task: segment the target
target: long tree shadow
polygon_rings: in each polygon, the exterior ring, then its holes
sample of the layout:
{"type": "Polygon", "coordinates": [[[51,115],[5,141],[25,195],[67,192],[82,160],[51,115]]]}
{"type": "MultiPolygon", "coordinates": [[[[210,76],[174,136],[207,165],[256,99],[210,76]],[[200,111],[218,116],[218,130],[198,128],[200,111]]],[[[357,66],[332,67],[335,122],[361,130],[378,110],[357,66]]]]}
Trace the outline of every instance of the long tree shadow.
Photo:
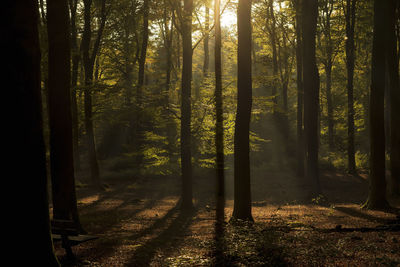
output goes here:
{"type": "Polygon", "coordinates": [[[153,258],[158,251],[162,249],[166,251],[172,248],[178,247],[176,243],[179,239],[184,237],[185,233],[193,221],[194,216],[197,214],[198,210],[187,211],[179,210],[178,216],[170,223],[168,227],[161,232],[158,236],[148,241],[142,245],[134,252],[127,265],[128,266],[149,266],[153,258]]]}
{"type": "Polygon", "coordinates": [[[369,214],[364,213],[355,209],[347,207],[335,207],[335,209],[350,216],[359,218],[367,220],[371,222],[383,224],[386,224],[390,222],[392,220],[377,217],[369,214]]]}

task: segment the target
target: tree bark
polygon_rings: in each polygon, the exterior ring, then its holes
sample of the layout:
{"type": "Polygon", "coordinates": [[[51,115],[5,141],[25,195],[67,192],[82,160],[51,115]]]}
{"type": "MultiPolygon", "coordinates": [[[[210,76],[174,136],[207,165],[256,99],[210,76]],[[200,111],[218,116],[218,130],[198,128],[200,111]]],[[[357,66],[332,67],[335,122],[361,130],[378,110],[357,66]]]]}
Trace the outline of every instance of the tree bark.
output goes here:
{"type": "Polygon", "coordinates": [[[378,0],[374,0],[374,16],[373,39],[372,57],[371,64],[371,82],[370,105],[370,178],[369,193],[367,201],[364,205],[365,208],[374,209],[381,209],[389,207],[386,197],[385,160],[385,142],[384,119],[384,100],[385,78],[385,20],[386,12],[385,4],[378,0]]]}
{"type": "Polygon", "coordinates": [[[237,108],[234,137],[234,203],[233,218],[253,221],[251,209],[250,165],[250,158],[249,135],[251,115],[252,103],[251,50],[251,46],[252,40],[251,35],[251,8],[252,0],[239,0],[238,5],[237,21],[238,33],[238,77],[237,108]]]}
{"type": "Polygon", "coordinates": [[[224,202],[225,194],[224,159],[224,139],[223,116],[223,106],[222,83],[222,73],[221,50],[222,46],[221,35],[220,12],[220,0],[215,0],[214,18],[215,32],[215,87],[215,100],[216,122],[215,145],[216,143],[216,160],[217,182],[217,200],[224,202]]]}
{"type": "Polygon", "coordinates": [[[73,138],[74,164],[75,171],[80,169],[79,143],[78,113],[77,98],[76,93],[77,95],[78,72],[80,59],[80,55],[78,47],[77,33],[76,20],[76,16],[78,1],[76,0],[69,0],[70,11],[71,15],[71,47],[72,59],[71,61],[72,65],[71,72],[71,102],[72,116],[73,138]]]}
{"type": "Polygon", "coordinates": [[[302,0],[302,24],[303,60],[304,111],[304,125],[306,149],[306,176],[311,188],[311,194],[317,196],[320,192],[319,171],[318,164],[318,143],[319,138],[318,125],[319,103],[319,76],[316,61],[315,49],[316,45],[315,41],[318,10],[318,0],[302,0]]]}
{"type": "Polygon", "coordinates": [[[92,0],[84,0],[84,32],[83,30],[81,49],[82,49],[85,81],[84,102],[85,121],[86,137],[92,185],[101,187],[100,178],[100,173],[97,156],[94,134],[92,103],[92,94],[91,89],[93,82],[95,60],[99,49],[103,30],[104,30],[106,16],[105,7],[105,0],[102,1],[101,16],[101,22],[98,30],[97,37],[93,45],[92,55],[90,53],[90,49],[92,36],[91,21],[91,10],[92,0]]]}
{"type": "Polygon", "coordinates": [[[326,41],[325,45],[326,47],[326,51],[324,63],[325,67],[326,81],[326,92],[327,104],[328,126],[328,143],[330,151],[334,151],[334,123],[333,112],[332,89],[332,77],[333,55],[333,46],[331,30],[331,17],[333,10],[333,6],[334,4],[332,0],[324,1],[323,12],[324,27],[323,31],[326,41]]]}
{"type": "Polygon", "coordinates": [[[277,93],[278,83],[278,64],[277,45],[276,24],[276,22],[274,14],[273,1],[275,0],[269,0],[269,15],[271,20],[270,25],[271,23],[270,30],[270,38],[272,50],[273,75],[273,79],[272,96],[274,106],[273,107],[273,113],[276,118],[277,112],[277,106],[278,100],[277,96],[278,92],[277,93]]]}
{"type": "Polygon", "coordinates": [[[59,1],[49,0],[47,3],[47,8],[49,51],[48,61],[49,65],[48,83],[49,89],[49,113],[50,135],[50,155],[53,204],[53,210],[54,218],[66,220],[76,220],[77,228],[81,229],[77,211],[77,207],[75,191],[74,157],[73,148],[72,114],[71,107],[71,95],[70,91],[71,81],[71,76],[70,61],[71,57],[68,4],[67,1],[59,1]]]}
{"type": "Polygon", "coordinates": [[[386,19],[386,54],[388,71],[391,103],[390,108],[390,149],[390,159],[391,181],[391,193],[395,195],[400,195],[400,115],[400,96],[399,73],[399,69],[397,45],[396,30],[395,31],[396,18],[396,0],[389,0],[387,6],[388,7],[385,13],[386,19]]]}
{"type": "Polygon", "coordinates": [[[192,71],[192,20],[193,0],[184,0],[182,28],[182,42],[183,56],[181,94],[181,160],[182,182],[182,202],[181,204],[183,209],[191,209],[193,206],[192,200],[193,196],[192,189],[192,166],[191,143],[191,93],[192,71]]]}
{"type": "Polygon", "coordinates": [[[347,77],[348,108],[348,170],[350,174],[356,174],[355,158],[354,129],[354,97],[353,91],[354,69],[355,54],[354,41],[355,14],[356,8],[356,0],[346,0],[346,37],[347,35],[346,44],[346,55],[347,77]]]}
{"type": "Polygon", "coordinates": [[[210,19],[209,12],[209,8],[206,2],[205,11],[205,27],[204,32],[205,30],[204,45],[204,54],[203,71],[203,75],[204,77],[207,76],[209,69],[209,17],[210,19]]]}
{"type": "Polygon", "coordinates": [[[37,1],[7,1],[3,4],[0,28],[2,37],[2,48],[7,51],[5,60],[8,66],[2,71],[10,85],[5,96],[13,110],[9,126],[12,131],[4,137],[12,145],[6,147],[5,170],[10,176],[7,182],[11,182],[5,186],[10,190],[18,190],[19,201],[11,203],[11,209],[6,209],[8,216],[13,219],[5,227],[12,235],[12,239],[6,239],[8,248],[5,253],[6,261],[17,262],[22,265],[30,265],[35,262],[43,266],[60,266],[55,256],[50,229],[45,148],[43,131],[40,62],[40,50],[38,26],[38,6],[37,1]],[[24,257],[21,257],[21,251],[17,249],[26,237],[34,241],[35,249],[30,248],[24,252],[24,257]],[[22,227],[18,222],[26,221],[29,217],[29,227],[22,227]]]}
{"type": "Polygon", "coordinates": [[[296,54],[297,86],[297,174],[300,178],[304,176],[304,153],[303,120],[303,104],[304,98],[303,83],[303,68],[302,47],[301,16],[301,9],[300,0],[294,0],[294,2],[296,13],[295,17],[296,31],[296,54]]]}
{"type": "Polygon", "coordinates": [[[140,53],[139,62],[138,81],[136,95],[136,107],[137,105],[136,114],[136,130],[135,141],[137,152],[136,162],[139,168],[141,168],[143,160],[143,149],[144,142],[143,123],[142,119],[143,107],[143,88],[145,81],[145,72],[147,51],[149,35],[149,0],[144,0],[143,5],[143,26],[142,41],[140,53]]]}

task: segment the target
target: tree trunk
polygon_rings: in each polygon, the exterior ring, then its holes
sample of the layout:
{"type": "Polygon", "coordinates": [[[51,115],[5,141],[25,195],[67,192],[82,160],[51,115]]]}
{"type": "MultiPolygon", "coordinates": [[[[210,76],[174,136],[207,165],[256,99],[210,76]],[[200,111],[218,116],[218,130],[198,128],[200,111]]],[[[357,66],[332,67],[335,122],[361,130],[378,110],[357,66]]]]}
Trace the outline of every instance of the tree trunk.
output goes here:
{"type": "Polygon", "coordinates": [[[384,119],[384,100],[385,78],[385,19],[386,13],[385,4],[378,0],[374,0],[374,18],[372,58],[371,62],[372,66],[371,73],[370,115],[370,139],[371,143],[370,166],[370,179],[369,193],[367,201],[364,205],[365,208],[374,209],[380,209],[388,207],[388,203],[386,197],[385,161],[385,142],[384,119]]]}
{"type": "Polygon", "coordinates": [[[303,128],[303,98],[304,94],[303,87],[303,69],[302,46],[301,18],[300,0],[294,0],[294,3],[296,11],[296,47],[296,53],[297,87],[297,174],[300,178],[304,176],[304,151],[303,128]]]}
{"type": "Polygon", "coordinates": [[[356,7],[356,0],[346,0],[346,37],[347,35],[346,44],[346,55],[347,77],[348,108],[348,170],[350,174],[356,174],[355,157],[354,132],[354,109],[353,90],[354,68],[355,55],[354,42],[355,11],[356,7]]]}
{"type": "Polygon", "coordinates": [[[224,160],[224,139],[223,116],[223,106],[222,83],[222,73],[221,50],[222,45],[221,36],[220,11],[220,0],[216,0],[215,3],[214,15],[215,35],[215,87],[215,94],[216,126],[215,142],[216,144],[216,158],[217,180],[217,200],[224,202],[225,195],[224,160]]]}
{"type": "Polygon", "coordinates": [[[205,27],[204,32],[205,30],[204,45],[204,56],[203,71],[203,75],[204,77],[207,76],[209,69],[209,16],[209,8],[206,2],[205,13],[205,27]]]}
{"type": "Polygon", "coordinates": [[[101,187],[100,178],[100,174],[96,151],[93,122],[92,105],[92,94],[91,89],[93,82],[94,63],[99,49],[101,38],[105,23],[105,0],[102,1],[101,15],[102,19],[98,31],[96,40],[93,46],[92,56],[90,54],[90,50],[92,34],[91,23],[91,10],[92,0],[84,0],[84,28],[81,47],[83,55],[84,75],[85,82],[84,101],[85,125],[87,146],[90,169],[92,183],[94,186],[101,187]]]}
{"type": "Polygon", "coordinates": [[[270,38],[272,50],[273,75],[273,86],[272,90],[273,104],[274,104],[273,109],[273,113],[276,118],[277,112],[277,98],[278,76],[278,64],[277,45],[276,26],[276,22],[274,14],[273,1],[275,0],[269,0],[269,15],[271,20],[270,33],[270,38]]]}
{"type": "Polygon", "coordinates": [[[238,5],[237,21],[238,33],[238,74],[237,109],[235,125],[234,140],[234,203],[233,218],[252,221],[251,204],[250,169],[250,158],[249,135],[251,115],[252,103],[251,50],[251,44],[252,40],[251,35],[252,28],[251,27],[251,0],[239,0],[238,5]]]}
{"type": "Polygon", "coordinates": [[[396,16],[396,0],[389,0],[388,7],[386,14],[386,46],[387,44],[386,54],[388,71],[391,103],[390,108],[390,130],[391,128],[390,137],[391,138],[390,145],[390,157],[391,179],[391,191],[393,195],[400,195],[400,115],[400,96],[399,73],[398,53],[397,48],[397,42],[395,30],[396,16]]]}
{"type": "Polygon", "coordinates": [[[71,101],[73,136],[73,141],[74,163],[75,171],[80,169],[79,144],[78,114],[77,99],[76,95],[77,91],[78,73],[80,57],[78,46],[77,34],[76,19],[76,14],[77,10],[78,0],[69,0],[69,4],[71,17],[71,49],[72,57],[71,64],[72,62],[71,75],[71,101]]]}
{"type": "Polygon", "coordinates": [[[319,76],[316,63],[315,48],[316,46],[315,41],[318,10],[318,0],[302,0],[302,22],[303,62],[304,109],[304,125],[306,149],[306,176],[311,187],[311,194],[316,195],[320,193],[319,173],[318,162],[318,125],[319,103],[319,76]]]}
{"type": "Polygon", "coordinates": [[[136,112],[136,129],[135,142],[138,154],[137,153],[136,162],[141,169],[143,158],[143,153],[144,137],[142,116],[143,110],[143,88],[145,81],[145,71],[147,51],[149,34],[149,0],[144,0],[143,5],[143,31],[141,49],[140,53],[139,62],[138,81],[136,95],[136,103],[137,107],[136,112]]]}
{"type": "Polygon", "coordinates": [[[49,54],[48,60],[49,64],[48,87],[49,85],[49,113],[50,135],[50,151],[53,209],[54,218],[66,220],[75,220],[78,228],[81,229],[77,211],[77,207],[75,189],[75,181],[73,153],[73,140],[71,102],[70,88],[71,82],[70,62],[71,56],[70,41],[68,4],[66,0],[59,2],[48,0],[47,7],[49,54]]]}
{"type": "Polygon", "coordinates": [[[183,209],[191,209],[193,206],[192,200],[193,196],[192,189],[192,171],[191,138],[191,92],[192,70],[192,20],[193,0],[184,0],[182,28],[182,42],[183,54],[181,98],[181,159],[182,181],[182,202],[181,204],[183,209]]]}
{"type": "Polygon", "coordinates": [[[13,112],[11,123],[7,125],[13,130],[5,138],[10,145],[6,147],[5,170],[10,176],[5,187],[9,190],[17,190],[19,201],[11,203],[11,209],[6,209],[8,215],[12,219],[10,224],[6,220],[5,230],[12,234],[12,239],[5,239],[9,248],[4,255],[6,261],[17,262],[21,265],[29,266],[33,263],[38,263],[42,266],[60,266],[54,253],[50,229],[49,210],[47,192],[47,179],[45,147],[43,131],[40,62],[40,50],[38,26],[38,6],[37,1],[7,1],[2,9],[2,22],[0,27],[2,34],[2,48],[7,51],[5,61],[8,67],[3,70],[3,74],[11,86],[5,93],[13,112]],[[19,248],[20,242],[28,237],[34,242],[35,250],[30,246],[22,258],[19,248]],[[23,228],[19,222],[25,222],[29,217],[29,225],[23,228]]]}

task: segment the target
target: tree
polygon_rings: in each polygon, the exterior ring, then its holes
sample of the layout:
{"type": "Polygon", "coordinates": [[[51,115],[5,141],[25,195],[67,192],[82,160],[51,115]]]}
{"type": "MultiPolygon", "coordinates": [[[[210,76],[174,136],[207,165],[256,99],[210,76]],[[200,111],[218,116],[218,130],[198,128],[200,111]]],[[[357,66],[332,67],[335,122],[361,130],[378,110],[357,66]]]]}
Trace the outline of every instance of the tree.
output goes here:
{"type": "Polygon", "coordinates": [[[332,72],[334,57],[334,45],[332,37],[331,20],[332,14],[334,10],[334,2],[331,0],[322,1],[322,15],[320,16],[322,31],[324,36],[325,42],[324,46],[325,48],[323,54],[324,54],[322,62],[324,66],[326,78],[326,94],[327,102],[328,124],[328,142],[329,148],[332,152],[334,148],[334,123],[333,114],[332,91],[332,72]]]}
{"type": "Polygon", "coordinates": [[[250,159],[249,136],[252,102],[251,51],[251,46],[252,40],[251,35],[251,0],[239,0],[238,5],[237,17],[238,37],[238,60],[237,103],[237,107],[234,137],[234,203],[233,218],[253,221],[251,210],[250,166],[250,159]]]}
{"type": "Polygon", "coordinates": [[[356,7],[356,0],[346,0],[346,10],[345,14],[346,20],[346,55],[347,77],[348,110],[348,170],[350,174],[356,174],[355,157],[354,132],[354,95],[353,91],[354,69],[355,54],[354,41],[354,34],[356,7]]]}
{"type": "Polygon", "coordinates": [[[50,137],[50,154],[53,208],[54,218],[66,220],[74,219],[76,224],[80,229],[80,224],[77,211],[77,206],[75,192],[75,184],[72,124],[71,98],[70,89],[71,80],[70,63],[71,54],[70,41],[68,5],[67,1],[55,1],[49,0],[47,3],[47,21],[49,46],[48,61],[49,113],[50,137]]]}
{"type": "Polygon", "coordinates": [[[297,87],[297,128],[296,126],[297,133],[297,174],[300,178],[304,176],[304,153],[303,120],[303,104],[304,98],[303,83],[303,69],[302,46],[302,35],[301,28],[302,30],[301,15],[301,9],[300,0],[293,0],[293,2],[295,9],[296,41],[296,61],[297,81],[296,79],[297,87]]]}
{"type": "Polygon", "coordinates": [[[374,0],[374,15],[373,42],[371,66],[370,112],[370,160],[369,195],[364,207],[371,209],[380,209],[389,207],[386,198],[385,158],[385,141],[384,118],[384,100],[385,78],[385,39],[386,25],[385,21],[386,11],[386,0],[383,5],[381,1],[374,0]]]}
{"type": "Polygon", "coordinates": [[[216,156],[217,178],[217,201],[224,203],[225,192],[224,194],[225,187],[224,178],[224,139],[223,116],[223,108],[222,85],[222,74],[221,49],[222,45],[221,40],[221,34],[220,11],[220,0],[216,0],[215,3],[214,14],[215,36],[215,49],[214,53],[215,57],[215,107],[216,117],[215,134],[216,156]]]}
{"type": "Polygon", "coordinates": [[[92,95],[91,88],[93,83],[94,71],[94,66],[97,54],[100,46],[102,34],[105,26],[106,14],[106,0],[102,0],[101,5],[101,20],[95,42],[94,41],[92,52],[90,53],[92,35],[91,20],[91,12],[92,0],[84,0],[84,29],[82,37],[82,42],[81,46],[85,77],[84,105],[85,115],[85,123],[86,137],[91,175],[91,182],[98,187],[101,187],[100,182],[100,174],[97,156],[96,153],[96,148],[94,136],[92,95]]]}
{"type": "Polygon", "coordinates": [[[49,210],[47,194],[47,178],[45,148],[43,133],[42,108],[41,96],[40,53],[38,26],[38,8],[37,1],[7,1],[3,4],[1,30],[3,47],[7,52],[6,59],[8,64],[3,73],[9,82],[10,86],[6,93],[14,112],[10,125],[12,130],[9,135],[5,137],[10,144],[6,149],[10,148],[5,165],[7,173],[10,175],[12,184],[8,188],[18,190],[19,201],[12,203],[11,213],[6,213],[12,217],[11,224],[6,225],[7,230],[12,232],[12,239],[6,241],[11,250],[6,252],[8,259],[16,264],[25,265],[38,264],[42,266],[59,266],[54,252],[50,229],[49,210]],[[29,249],[24,253],[25,257],[21,257],[21,252],[17,249],[21,241],[28,237],[35,242],[35,249],[29,249]],[[26,221],[29,217],[29,227],[22,227],[18,222],[26,221]],[[16,253],[10,257],[9,253],[16,253]]]}
{"type": "Polygon", "coordinates": [[[207,2],[205,4],[205,19],[204,38],[204,56],[203,71],[203,75],[205,78],[208,74],[209,64],[209,33],[210,29],[209,25],[210,15],[209,13],[210,9],[207,2]]]}
{"type": "Polygon", "coordinates": [[[192,20],[193,0],[184,0],[184,5],[181,23],[182,39],[182,51],[183,57],[181,89],[181,159],[182,181],[182,209],[191,209],[193,205],[192,200],[193,195],[192,190],[192,166],[191,143],[191,93],[192,71],[192,20]]]}
{"type": "Polygon", "coordinates": [[[140,51],[139,64],[138,79],[136,91],[136,103],[137,107],[136,114],[136,127],[137,131],[135,136],[137,149],[138,150],[137,161],[139,169],[141,165],[143,160],[143,143],[144,139],[143,134],[142,116],[141,115],[143,112],[143,88],[145,80],[145,72],[147,51],[149,35],[149,0],[144,0],[142,9],[143,15],[143,23],[142,42],[140,51]]]}
{"type": "Polygon", "coordinates": [[[304,124],[306,151],[306,176],[311,186],[312,194],[319,194],[320,191],[318,160],[318,124],[319,102],[319,76],[316,61],[315,50],[316,44],[315,40],[318,11],[318,0],[303,0],[301,9],[302,11],[302,33],[303,55],[303,77],[304,99],[304,124]]]}
{"type": "Polygon", "coordinates": [[[78,31],[76,23],[77,8],[78,4],[78,0],[69,0],[70,15],[71,39],[71,75],[71,101],[73,136],[74,166],[76,171],[80,169],[79,144],[79,136],[78,115],[77,96],[78,74],[79,65],[80,59],[80,55],[78,45],[78,31]]]}
{"type": "Polygon", "coordinates": [[[387,11],[385,12],[386,22],[386,37],[385,42],[387,46],[386,50],[387,68],[389,78],[390,94],[391,105],[390,106],[390,138],[391,136],[390,145],[390,159],[391,181],[392,185],[391,189],[393,194],[398,195],[400,194],[400,116],[399,118],[400,110],[400,96],[399,73],[399,63],[398,59],[399,57],[397,49],[396,28],[396,1],[398,4],[398,1],[390,0],[387,5],[387,11]]]}

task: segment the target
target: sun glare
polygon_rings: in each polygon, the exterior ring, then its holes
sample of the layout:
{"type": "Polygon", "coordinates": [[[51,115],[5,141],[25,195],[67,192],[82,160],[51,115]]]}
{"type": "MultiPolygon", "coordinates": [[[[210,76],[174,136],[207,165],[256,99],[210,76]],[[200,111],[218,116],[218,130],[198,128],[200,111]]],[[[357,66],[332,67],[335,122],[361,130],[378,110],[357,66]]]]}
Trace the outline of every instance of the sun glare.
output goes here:
{"type": "Polygon", "coordinates": [[[221,3],[221,10],[223,10],[223,12],[221,16],[221,26],[224,27],[229,27],[229,28],[236,25],[237,23],[237,18],[236,9],[234,8],[232,8],[232,4],[234,4],[238,1],[232,1],[226,0],[229,1],[229,6],[226,6],[226,2],[225,1],[221,3]]]}

